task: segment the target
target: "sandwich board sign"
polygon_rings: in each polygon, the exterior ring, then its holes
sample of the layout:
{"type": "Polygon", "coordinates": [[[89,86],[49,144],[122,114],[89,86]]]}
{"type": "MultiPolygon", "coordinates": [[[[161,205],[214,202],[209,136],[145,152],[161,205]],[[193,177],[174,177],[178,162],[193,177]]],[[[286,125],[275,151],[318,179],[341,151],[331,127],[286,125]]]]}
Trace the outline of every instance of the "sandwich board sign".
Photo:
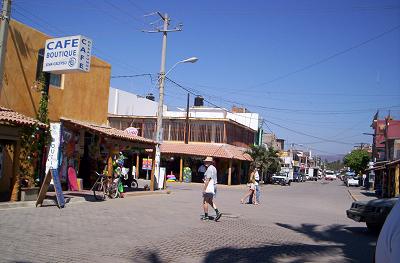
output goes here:
{"type": "Polygon", "coordinates": [[[37,201],[36,202],[36,208],[38,205],[42,205],[43,201],[45,198],[51,179],[53,179],[54,187],[56,195],[57,204],[59,208],[64,208],[65,206],[65,201],[64,196],[62,190],[61,183],[59,177],[58,170],[56,169],[50,169],[46,175],[43,183],[40,189],[37,201]]]}
{"type": "Polygon", "coordinates": [[[50,39],[46,40],[43,67],[43,72],[50,72],[59,74],[63,73],[82,72],[89,72],[90,68],[90,64],[92,45],[92,40],[84,36],[80,35],[72,36],[50,39]]]}

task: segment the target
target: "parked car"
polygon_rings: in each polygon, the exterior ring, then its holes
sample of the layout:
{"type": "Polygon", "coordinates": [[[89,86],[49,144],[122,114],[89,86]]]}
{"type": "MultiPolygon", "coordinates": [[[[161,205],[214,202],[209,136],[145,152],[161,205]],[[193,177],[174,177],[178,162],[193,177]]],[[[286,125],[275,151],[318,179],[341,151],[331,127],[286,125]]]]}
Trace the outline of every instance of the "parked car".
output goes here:
{"type": "Polygon", "coordinates": [[[353,186],[359,186],[359,181],[357,177],[349,177],[351,178],[347,179],[347,183],[346,183],[348,187],[353,186]]]}
{"type": "Polygon", "coordinates": [[[278,174],[276,174],[272,176],[272,182],[273,184],[288,185],[290,186],[292,180],[289,177],[289,173],[287,172],[281,172],[278,174]]]}
{"type": "Polygon", "coordinates": [[[336,180],[336,176],[334,172],[333,171],[327,170],[325,173],[325,180],[336,180]]]}
{"type": "Polygon", "coordinates": [[[367,227],[370,231],[374,232],[378,232],[382,227],[387,217],[391,210],[398,200],[398,197],[394,198],[389,198],[377,199],[369,201],[357,201],[353,202],[350,209],[346,210],[347,217],[355,221],[360,222],[366,222],[367,227]]]}

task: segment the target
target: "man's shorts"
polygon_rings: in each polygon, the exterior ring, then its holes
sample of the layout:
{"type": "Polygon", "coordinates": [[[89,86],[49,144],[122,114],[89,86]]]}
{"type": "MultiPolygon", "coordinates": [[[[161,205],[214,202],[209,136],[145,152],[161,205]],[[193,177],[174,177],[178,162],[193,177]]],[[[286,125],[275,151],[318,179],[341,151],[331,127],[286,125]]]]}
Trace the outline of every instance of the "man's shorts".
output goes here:
{"type": "Polygon", "coordinates": [[[210,193],[203,193],[203,197],[206,198],[216,198],[217,191],[217,187],[215,185],[214,187],[214,194],[210,193]]]}

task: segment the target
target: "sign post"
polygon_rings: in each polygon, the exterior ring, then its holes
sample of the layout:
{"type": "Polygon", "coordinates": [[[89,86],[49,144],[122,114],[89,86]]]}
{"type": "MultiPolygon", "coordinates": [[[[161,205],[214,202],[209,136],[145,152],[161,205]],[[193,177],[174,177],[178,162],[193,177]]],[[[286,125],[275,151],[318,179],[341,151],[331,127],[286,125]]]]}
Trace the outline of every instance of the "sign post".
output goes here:
{"type": "Polygon", "coordinates": [[[40,189],[37,201],[36,202],[36,208],[38,205],[42,205],[43,201],[45,198],[51,179],[53,179],[54,187],[56,195],[57,203],[58,207],[60,208],[64,208],[65,206],[65,200],[62,191],[61,184],[59,179],[58,170],[56,169],[50,169],[46,175],[43,183],[40,189]]]}
{"type": "Polygon", "coordinates": [[[146,170],[146,180],[150,179],[148,178],[149,176],[148,171],[151,170],[152,170],[152,159],[150,158],[143,158],[143,162],[142,167],[143,170],[146,170]]]}

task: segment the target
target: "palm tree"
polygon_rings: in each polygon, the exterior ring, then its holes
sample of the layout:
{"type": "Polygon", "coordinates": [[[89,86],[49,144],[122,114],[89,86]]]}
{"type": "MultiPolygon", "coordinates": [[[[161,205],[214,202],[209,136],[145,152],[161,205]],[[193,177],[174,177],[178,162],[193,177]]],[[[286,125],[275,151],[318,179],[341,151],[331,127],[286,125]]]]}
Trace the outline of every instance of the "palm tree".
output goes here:
{"type": "Polygon", "coordinates": [[[278,151],[273,149],[272,147],[267,148],[263,145],[259,146],[255,145],[251,145],[249,150],[245,152],[250,155],[250,156],[253,160],[251,164],[252,166],[257,168],[260,170],[261,174],[268,176],[272,174],[280,171],[281,163],[280,164],[280,159],[278,156],[278,151]]]}

